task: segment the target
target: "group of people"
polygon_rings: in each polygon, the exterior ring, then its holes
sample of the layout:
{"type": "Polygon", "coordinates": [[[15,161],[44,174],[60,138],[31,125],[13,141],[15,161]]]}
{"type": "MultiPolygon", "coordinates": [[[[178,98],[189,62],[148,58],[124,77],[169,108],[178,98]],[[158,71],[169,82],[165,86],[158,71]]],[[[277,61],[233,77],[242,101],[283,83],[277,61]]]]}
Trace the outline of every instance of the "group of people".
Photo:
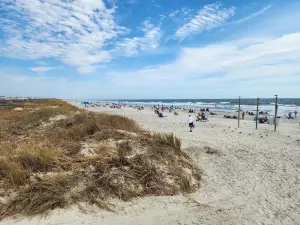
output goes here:
{"type": "Polygon", "coordinates": [[[169,111],[170,114],[174,109],[174,114],[174,115],[178,115],[178,114],[175,110],[176,109],[179,107],[174,107],[173,105],[169,107],[166,107],[163,105],[160,106],[159,104],[157,105],[155,105],[151,108],[154,109],[155,115],[156,113],[159,117],[163,117],[163,113],[167,108],[169,111]]]}
{"type": "Polygon", "coordinates": [[[156,113],[161,119],[163,117],[163,113],[159,111],[159,108],[155,108],[154,113],[155,111],[155,115],[156,113]]]}
{"type": "Polygon", "coordinates": [[[205,111],[209,112],[209,108],[204,109],[206,108],[201,108],[200,111],[204,112],[205,111]]]}
{"type": "Polygon", "coordinates": [[[203,111],[200,111],[197,116],[197,120],[195,121],[208,121],[208,119],[203,111]]]}
{"type": "Polygon", "coordinates": [[[255,115],[253,121],[259,120],[257,121],[261,124],[264,123],[268,123],[269,121],[269,119],[267,115],[266,116],[258,118],[257,119],[255,115]]]}
{"type": "MultiPolygon", "coordinates": [[[[206,121],[204,122],[208,121],[208,119],[203,111],[200,111],[197,116],[196,122],[197,121],[206,121]]],[[[192,131],[192,129],[195,128],[195,125],[193,117],[190,114],[188,118],[188,123],[190,130],[191,133],[192,131]]]]}
{"type": "Polygon", "coordinates": [[[170,112],[175,109],[182,109],[173,105],[169,106],[165,106],[162,104],[163,105],[157,104],[159,105],[153,105],[153,107],[151,107],[152,109],[157,110],[162,110],[160,111],[164,112],[164,110],[169,110],[169,112],[170,112]]]}

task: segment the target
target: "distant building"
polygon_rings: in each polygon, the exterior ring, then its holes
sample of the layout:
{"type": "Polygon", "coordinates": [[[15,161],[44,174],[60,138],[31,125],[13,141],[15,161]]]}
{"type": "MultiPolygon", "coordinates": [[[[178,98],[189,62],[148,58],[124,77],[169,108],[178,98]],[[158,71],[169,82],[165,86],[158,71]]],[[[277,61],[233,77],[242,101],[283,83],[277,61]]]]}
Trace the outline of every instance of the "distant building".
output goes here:
{"type": "Polygon", "coordinates": [[[15,97],[9,96],[0,96],[0,100],[28,100],[33,99],[35,98],[27,97],[19,97],[13,96],[15,97]]]}

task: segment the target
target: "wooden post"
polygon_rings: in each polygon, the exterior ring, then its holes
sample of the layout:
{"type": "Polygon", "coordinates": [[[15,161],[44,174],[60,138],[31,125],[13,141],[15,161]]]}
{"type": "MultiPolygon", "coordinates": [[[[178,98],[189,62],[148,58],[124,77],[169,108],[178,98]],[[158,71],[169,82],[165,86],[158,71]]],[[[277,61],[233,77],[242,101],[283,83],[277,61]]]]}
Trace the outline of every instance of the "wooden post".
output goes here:
{"type": "Polygon", "coordinates": [[[278,95],[275,95],[275,112],[274,123],[275,127],[274,125],[274,130],[275,132],[277,127],[276,122],[277,118],[278,104],[278,95]]]}
{"type": "Polygon", "coordinates": [[[239,95],[239,101],[238,114],[238,129],[240,126],[240,101],[241,99],[239,95]]]}
{"type": "Polygon", "coordinates": [[[258,123],[258,114],[259,102],[259,98],[257,98],[257,105],[256,118],[256,129],[257,131],[258,123]]]}

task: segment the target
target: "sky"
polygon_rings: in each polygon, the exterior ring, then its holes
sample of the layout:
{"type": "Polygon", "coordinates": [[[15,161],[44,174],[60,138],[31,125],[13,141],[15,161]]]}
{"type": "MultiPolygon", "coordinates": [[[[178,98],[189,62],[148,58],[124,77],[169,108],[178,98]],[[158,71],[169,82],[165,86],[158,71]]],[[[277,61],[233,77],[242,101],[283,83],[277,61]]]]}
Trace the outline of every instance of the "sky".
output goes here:
{"type": "Polygon", "coordinates": [[[300,0],[225,0],[221,1],[201,0],[13,0],[0,0],[0,95],[9,96],[49,97],[75,99],[124,99],[199,98],[235,98],[239,96],[250,98],[263,97],[273,97],[276,93],[281,97],[300,97],[300,0]]]}

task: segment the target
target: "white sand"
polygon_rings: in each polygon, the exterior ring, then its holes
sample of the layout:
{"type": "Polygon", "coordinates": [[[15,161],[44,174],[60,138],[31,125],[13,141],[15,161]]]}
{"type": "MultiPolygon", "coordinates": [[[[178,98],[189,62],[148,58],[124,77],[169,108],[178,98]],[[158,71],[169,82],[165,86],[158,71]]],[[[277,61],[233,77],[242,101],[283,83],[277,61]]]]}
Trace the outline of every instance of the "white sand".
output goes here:
{"type": "Polygon", "coordinates": [[[256,132],[255,124],[252,120],[241,121],[241,128],[236,129],[238,120],[224,119],[219,116],[209,116],[210,121],[205,123],[197,122],[196,127],[192,133],[188,132],[189,128],[186,123],[188,114],[181,112],[179,116],[167,113],[165,118],[158,118],[153,112],[148,109],[138,112],[130,107],[122,110],[106,108],[89,108],[94,111],[104,111],[130,117],[142,124],[146,128],[161,132],[173,132],[182,139],[184,149],[189,152],[203,170],[203,177],[201,183],[201,188],[194,193],[186,196],[162,197],[147,197],[126,203],[117,201],[116,214],[97,209],[87,214],[82,213],[76,208],[64,210],[55,210],[48,219],[35,218],[16,221],[10,220],[4,221],[0,224],[34,225],[39,224],[69,224],[73,225],[86,224],[145,224],[149,225],[168,224],[172,225],[177,224],[260,224],[300,224],[300,140],[300,133],[299,124],[295,121],[282,120],[277,132],[273,131],[273,127],[266,124],[259,124],[256,132]],[[206,154],[205,145],[217,150],[218,154],[206,154]]]}

